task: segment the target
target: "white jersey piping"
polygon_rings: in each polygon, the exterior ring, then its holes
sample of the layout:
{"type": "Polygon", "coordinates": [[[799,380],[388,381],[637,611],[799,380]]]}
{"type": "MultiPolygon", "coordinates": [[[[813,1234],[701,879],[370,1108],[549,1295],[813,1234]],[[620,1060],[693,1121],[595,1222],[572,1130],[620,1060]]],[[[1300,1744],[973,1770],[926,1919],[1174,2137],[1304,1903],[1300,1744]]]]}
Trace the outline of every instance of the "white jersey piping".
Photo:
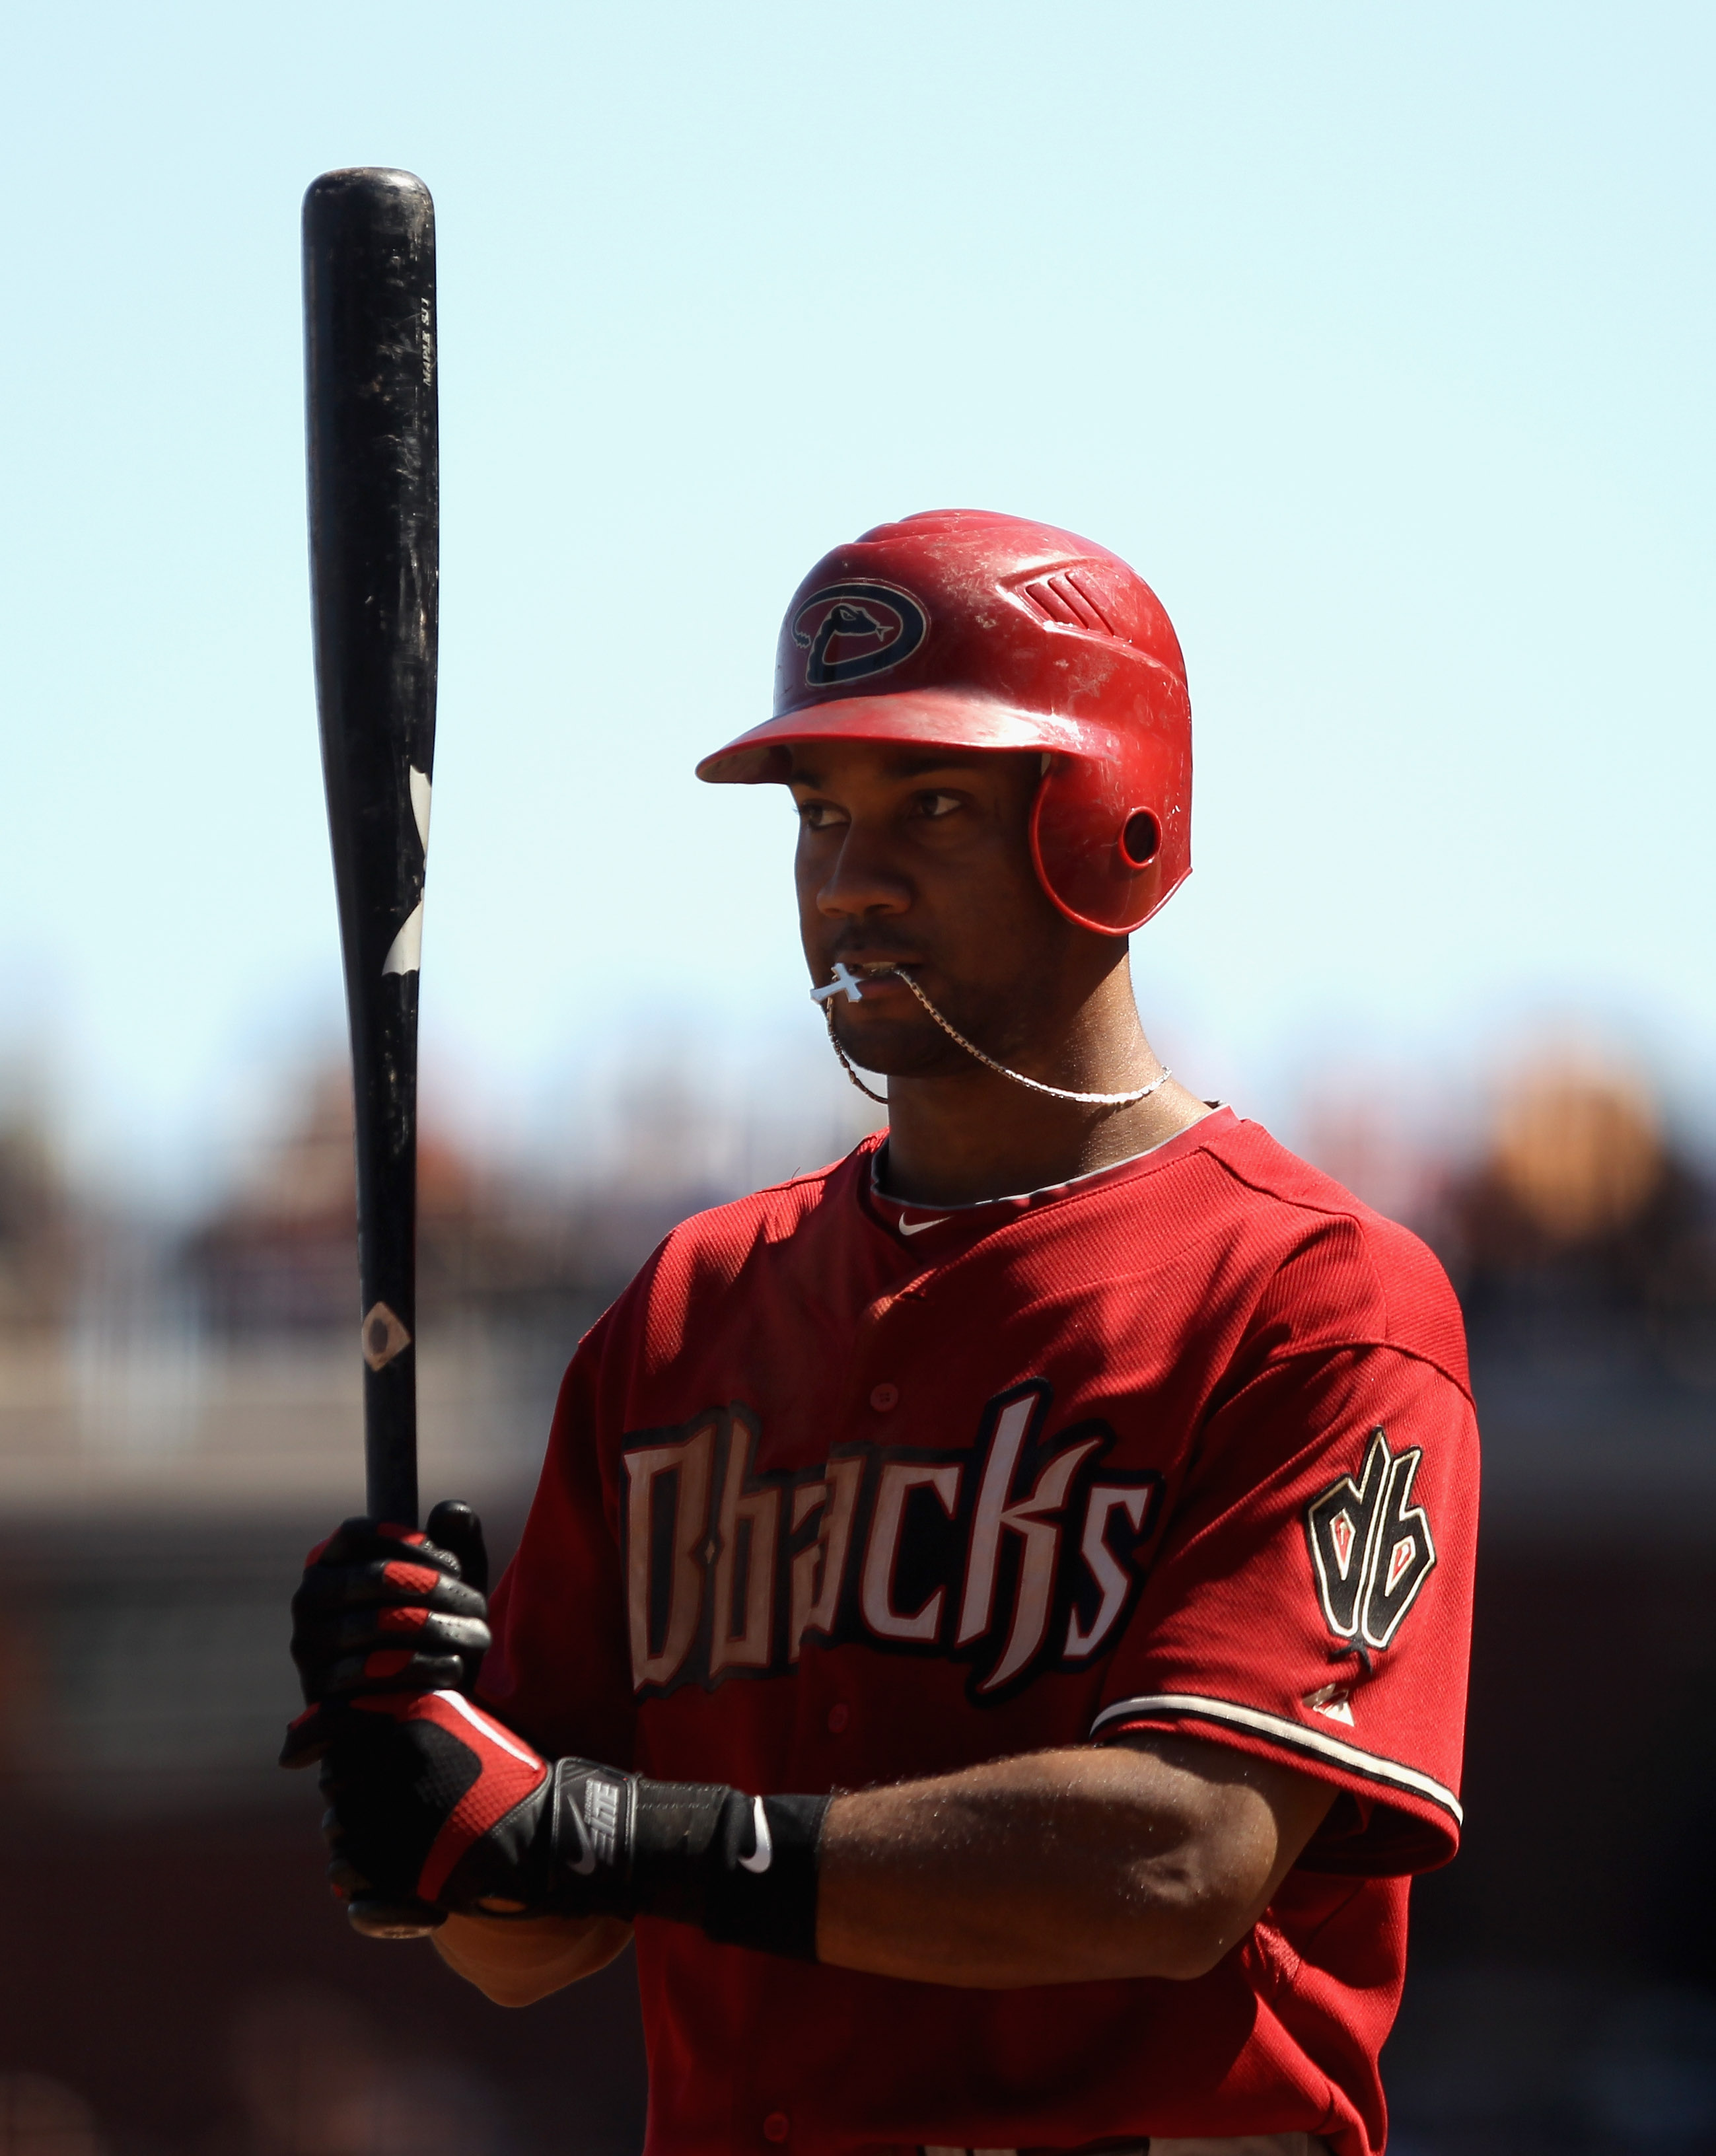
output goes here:
{"type": "Polygon", "coordinates": [[[1430,1799],[1451,1815],[1457,1823],[1463,1824],[1463,1810],[1454,1794],[1432,1778],[1412,1768],[1269,1713],[1231,1702],[1192,1695],[1167,1694],[1135,1697],[1118,1702],[1102,1710],[1092,1723],[1092,1737],[1106,1722],[1152,1714],[1184,1714],[1248,1729],[1346,1767],[1370,1779],[1395,1785],[1430,1799]]]}

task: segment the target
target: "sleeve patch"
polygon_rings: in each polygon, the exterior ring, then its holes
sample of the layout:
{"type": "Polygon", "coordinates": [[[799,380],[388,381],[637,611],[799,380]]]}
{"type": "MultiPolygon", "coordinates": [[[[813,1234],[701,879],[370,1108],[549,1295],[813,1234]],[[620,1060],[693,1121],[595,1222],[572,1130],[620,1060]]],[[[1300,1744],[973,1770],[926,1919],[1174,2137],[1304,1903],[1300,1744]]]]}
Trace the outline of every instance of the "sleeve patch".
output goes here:
{"type": "Polygon", "coordinates": [[[1410,1501],[1422,1455],[1421,1447],[1392,1454],[1383,1429],[1374,1430],[1358,1482],[1346,1474],[1310,1503],[1305,1518],[1313,1571],[1326,1625],[1336,1639],[1377,1651],[1388,1647],[1436,1563],[1436,1551],[1426,1512],[1410,1501]]]}

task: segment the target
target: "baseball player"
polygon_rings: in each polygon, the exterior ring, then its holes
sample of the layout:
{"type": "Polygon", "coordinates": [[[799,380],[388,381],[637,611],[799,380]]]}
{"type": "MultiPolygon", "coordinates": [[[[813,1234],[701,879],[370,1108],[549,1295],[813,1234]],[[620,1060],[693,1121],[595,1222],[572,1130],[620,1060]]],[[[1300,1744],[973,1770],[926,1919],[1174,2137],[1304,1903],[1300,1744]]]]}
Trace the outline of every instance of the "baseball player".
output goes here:
{"type": "MultiPolygon", "coordinates": [[[[902,2151],[1376,2152],[1386,2137],[1378,2061],[1402,1987],[1409,1876],[1455,1853],[1477,1496],[1477,1440],[1457,1303],[1427,1250],[1243,1119],[1175,1083],[1138,1027],[1127,943],[1189,872],[1189,716],[1179,645],[1154,594],[1112,553],[1064,531],[1004,516],[946,511],[880,527],[819,561],[787,609],[773,716],[699,766],[713,783],[782,783],[798,807],[798,906],[813,991],[855,1083],[885,1079],[889,1127],[839,1163],[693,1219],[673,1232],[577,1350],[519,1554],[488,1606],[475,1522],[444,1507],[422,1535],[358,1520],[313,1555],[295,1609],[307,1698],[287,1757],[324,1759],[334,1886],[371,1930],[435,1923],[438,1950],[495,2000],[522,2005],[600,1967],[635,1936],[650,2064],[651,2155],[902,2151]]],[[[719,947],[709,863],[687,895],[687,937],[719,947]]]]}

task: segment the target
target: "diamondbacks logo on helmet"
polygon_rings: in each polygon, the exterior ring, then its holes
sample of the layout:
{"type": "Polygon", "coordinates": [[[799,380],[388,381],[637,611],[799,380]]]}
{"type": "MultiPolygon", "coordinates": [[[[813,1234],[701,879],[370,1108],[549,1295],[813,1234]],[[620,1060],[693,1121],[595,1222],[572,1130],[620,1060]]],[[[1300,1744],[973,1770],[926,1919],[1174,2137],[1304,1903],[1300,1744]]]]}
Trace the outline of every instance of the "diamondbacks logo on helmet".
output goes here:
{"type": "Polygon", "coordinates": [[[854,581],[826,587],[810,595],[797,609],[790,624],[794,644],[807,652],[804,681],[810,686],[835,685],[888,671],[910,658],[922,645],[928,627],[926,610],[909,593],[897,587],[877,583],[854,581]]]}
{"type": "Polygon", "coordinates": [[[1326,1623],[1335,1636],[1379,1650],[1387,1647],[1435,1564],[1436,1554],[1426,1513],[1409,1502],[1422,1455],[1417,1447],[1394,1455],[1380,1427],[1373,1432],[1358,1483],[1344,1476],[1310,1505],[1306,1519],[1311,1558],[1326,1623]]]}

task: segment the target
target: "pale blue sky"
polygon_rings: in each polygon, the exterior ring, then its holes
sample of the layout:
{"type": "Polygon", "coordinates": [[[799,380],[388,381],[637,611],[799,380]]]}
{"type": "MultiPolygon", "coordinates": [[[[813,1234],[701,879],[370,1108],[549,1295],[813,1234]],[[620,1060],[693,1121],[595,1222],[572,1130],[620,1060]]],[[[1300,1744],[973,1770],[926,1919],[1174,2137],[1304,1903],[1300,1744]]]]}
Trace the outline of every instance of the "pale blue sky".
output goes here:
{"type": "Polygon", "coordinates": [[[1198,734],[1197,874],[1138,947],[1140,996],[1194,1081],[1282,1093],[1289,1075],[1354,1050],[1465,1074],[1542,1009],[1631,1029],[1695,1081],[1716,1069],[1711,647],[1713,17],[1693,7],[1105,5],[342,6],[40,7],[10,18],[1,142],[8,332],[0,349],[1,1047],[46,1045],[80,1152],[164,1178],[195,1173],[224,1116],[340,1007],[308,654],[296,218],[303,186],[327,166],[388,162],[423,174],[439,207],[444,471],[443,687],[424,966],[425,1054],[496,1116],[531,1114],[642,1024],[684,1032],[690,1057],[814,1030],[791,921],[783,798],[696,784],[693,759],[764,710],[779,608],[818,552],[874,521],[931,506],[996,506],[1082,530],[1125,554],[1159,590],[1187,649],[1198,734]]]}

